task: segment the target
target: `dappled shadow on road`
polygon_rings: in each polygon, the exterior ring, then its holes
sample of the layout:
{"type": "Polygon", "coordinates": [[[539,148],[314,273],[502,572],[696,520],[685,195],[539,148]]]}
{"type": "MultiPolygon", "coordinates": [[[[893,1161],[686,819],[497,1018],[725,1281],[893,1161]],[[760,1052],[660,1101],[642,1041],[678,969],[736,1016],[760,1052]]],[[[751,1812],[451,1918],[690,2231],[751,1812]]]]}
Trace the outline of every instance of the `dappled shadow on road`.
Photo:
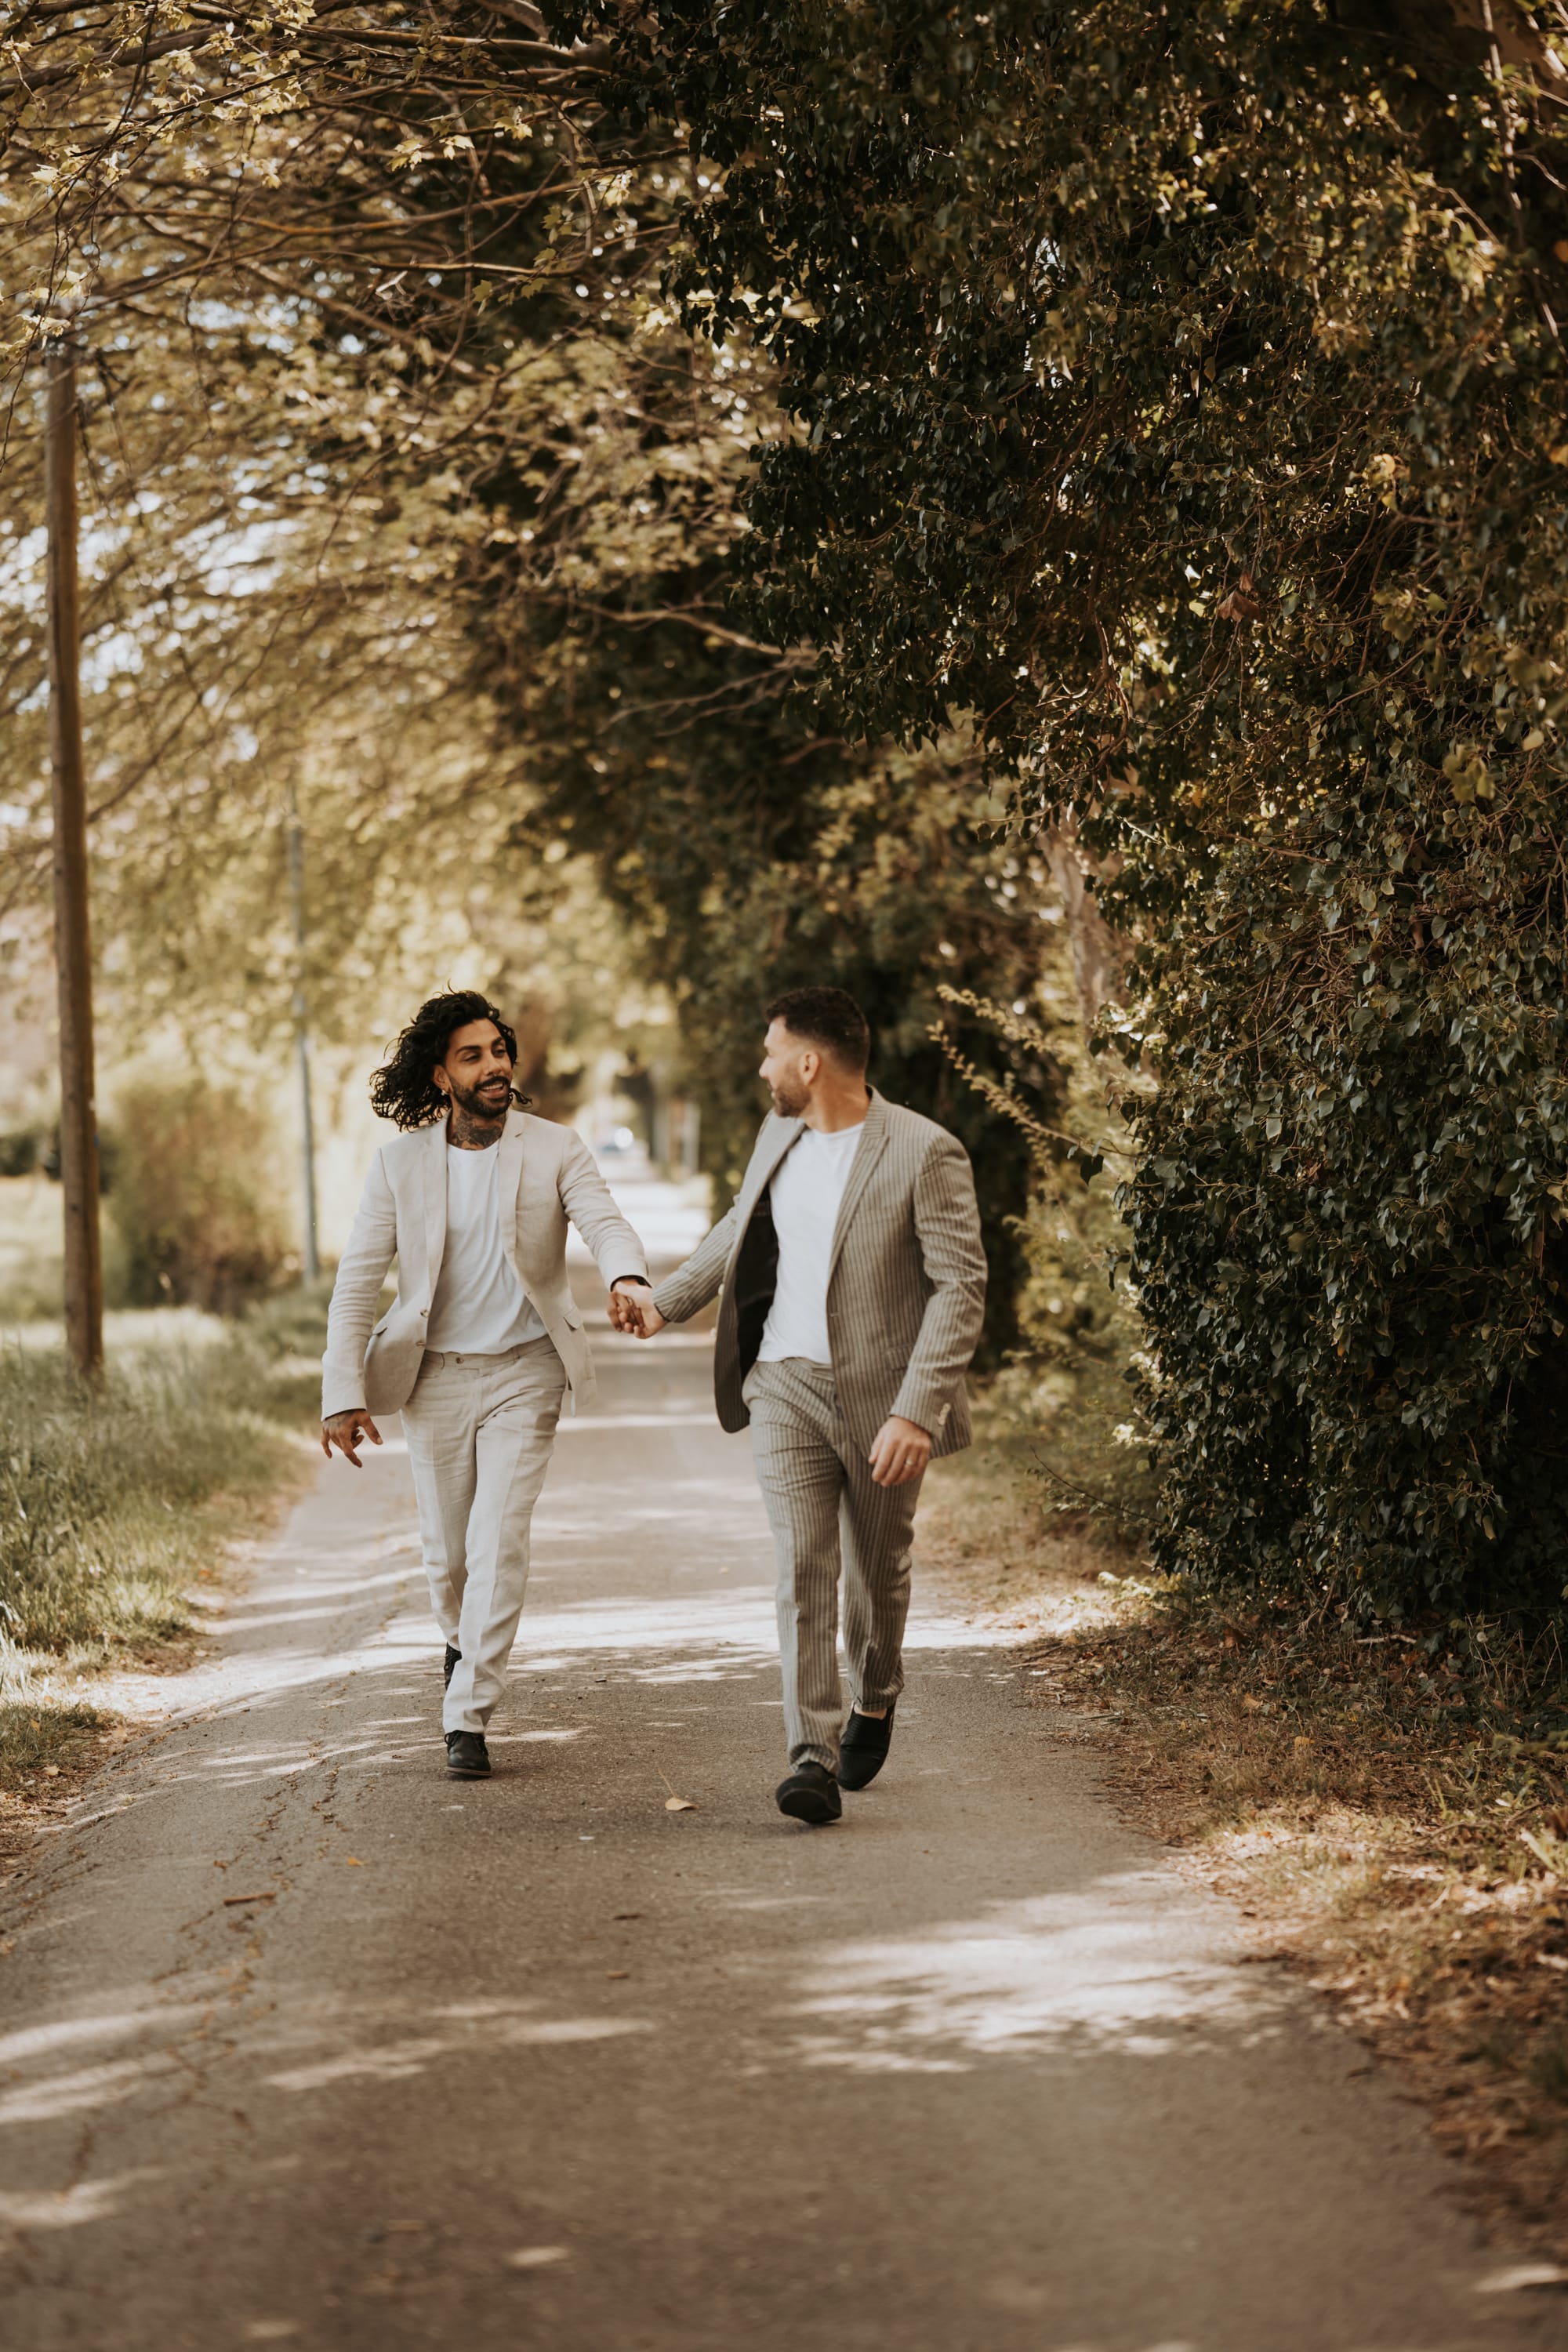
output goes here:
{"type": "Polygon", "coordinates": [[[1173,1916],[1149,1874],[1131,1874],[1082,1889],[989,1906],[979,1918],[939,1923],[917,1935],[838,1944],[822,1951],[803,1972],[807,1995],[784,2013],[790,2048],[802,2063],[860,2073],[896,2070],[950,2072],[993,2059],[1016,2061],[1047,2053],[1110,2051],[1131,2057],[1198,2056],[1211,2047],[1203,2029],[1271,2031],[1278,1998],[1213,1954],[1173,1955],[1173,1916]]]}

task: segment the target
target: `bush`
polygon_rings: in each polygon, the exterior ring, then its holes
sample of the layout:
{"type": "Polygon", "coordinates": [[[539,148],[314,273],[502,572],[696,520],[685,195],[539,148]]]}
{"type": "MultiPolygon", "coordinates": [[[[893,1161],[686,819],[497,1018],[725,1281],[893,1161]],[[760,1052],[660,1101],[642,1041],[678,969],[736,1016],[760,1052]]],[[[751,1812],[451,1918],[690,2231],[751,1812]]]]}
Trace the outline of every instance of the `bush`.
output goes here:
{"type": "Polygon", "coordinates": [[[0,1178],[26,1176],[34,1173],[40,1162],[41,1150],[39,1134],[36,1129],[26,1128],[0,1132],[0,1178]]]}
{"type": "Polygon", "coordinates": [[[267,1175],[274,1146],[268,1125],[237,1089],[195,1084],[142,1084],[121,1093],[116,1106],[113,1213],[125,1248],[124,1282],[129,1305],[192,1304],[214,1312],[232,1313],[276,1287],[289,1261],[281,1213],[267,1175]]]}

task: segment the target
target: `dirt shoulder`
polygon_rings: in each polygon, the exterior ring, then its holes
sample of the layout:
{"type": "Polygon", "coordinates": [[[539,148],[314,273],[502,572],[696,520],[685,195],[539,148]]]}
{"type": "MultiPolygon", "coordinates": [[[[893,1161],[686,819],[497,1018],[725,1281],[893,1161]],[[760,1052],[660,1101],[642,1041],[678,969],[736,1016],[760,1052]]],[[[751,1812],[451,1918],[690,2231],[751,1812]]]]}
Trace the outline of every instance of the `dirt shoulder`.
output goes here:
{"type": "Polygon", "coordinates": [[[1466,2166],[1462,2193],[1482,2219],[1539,2256],[1542,2285],[1568,2252],[1568,1741],[1558,1727],[1556,1662],[1521,1657],[1482,1628],[1437,1625],[1366,1638],[1337,1623],[1175,1604],[1125,1551],[1098,1542],[1086,1523],[1045,1517],[1019,1481],[1016,1452],[984,1444],[932,1476],[917,1549],[923,1591],[1018,1643],[1037,1703],[1066,1711],[1068,1737],[1094,1751],[1127,1818],[1179,1850],[1183,1868],[1232,1897],[1257,1925],[1258,1952],[1302,1974],[1430,2114],[1435,2137],[1466,2166]]]}

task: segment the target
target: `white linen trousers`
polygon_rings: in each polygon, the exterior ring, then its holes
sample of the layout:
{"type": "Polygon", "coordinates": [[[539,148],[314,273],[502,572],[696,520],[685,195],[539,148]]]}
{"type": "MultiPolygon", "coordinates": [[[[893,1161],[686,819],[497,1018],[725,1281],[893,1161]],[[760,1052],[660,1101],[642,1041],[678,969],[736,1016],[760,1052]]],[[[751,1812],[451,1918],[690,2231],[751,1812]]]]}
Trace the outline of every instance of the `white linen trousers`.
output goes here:
{"type": "Polygon", "coordinates": [[[402,1415],[417,1497],[424,1560],[435,1617],[447,1643],[462,1653],[446,1693],[444,1730],[483,1732],[500,1697],[526,1591],[531,1515],[548,1467],[566,1383],[565,1367],[548,1336],[493,1355],[427,1351],[402,1415]]]}

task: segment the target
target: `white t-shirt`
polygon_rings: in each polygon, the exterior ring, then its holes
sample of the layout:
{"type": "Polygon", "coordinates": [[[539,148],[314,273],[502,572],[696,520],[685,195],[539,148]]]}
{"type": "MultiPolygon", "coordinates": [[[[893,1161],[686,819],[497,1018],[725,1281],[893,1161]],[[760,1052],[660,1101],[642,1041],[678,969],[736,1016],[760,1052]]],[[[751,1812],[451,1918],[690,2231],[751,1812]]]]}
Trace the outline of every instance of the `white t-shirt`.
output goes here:
{"type": "Polygon", "coordinates": [[[481,1354],[499,1353],[544,1334],[545,1325],[528,1298],[503,1249],[498,1203],[500,1149],[469,1150],[447,1144],[447,1230],[443,1256],[433,1301],[426,1344],[436,1350],[481,1354]]]}
{"type": "Polygon", "coordinates": [[[839,1209],[864,1123],[826,1134],[807,1127],[789,1149],[768,1187],[779,1251],[776,1286],[759,1351],[759,1361],[776,1361],[799,1357],[824,1367],[831,1363],[826,1300],[831,1249],[839,1209]]]}

